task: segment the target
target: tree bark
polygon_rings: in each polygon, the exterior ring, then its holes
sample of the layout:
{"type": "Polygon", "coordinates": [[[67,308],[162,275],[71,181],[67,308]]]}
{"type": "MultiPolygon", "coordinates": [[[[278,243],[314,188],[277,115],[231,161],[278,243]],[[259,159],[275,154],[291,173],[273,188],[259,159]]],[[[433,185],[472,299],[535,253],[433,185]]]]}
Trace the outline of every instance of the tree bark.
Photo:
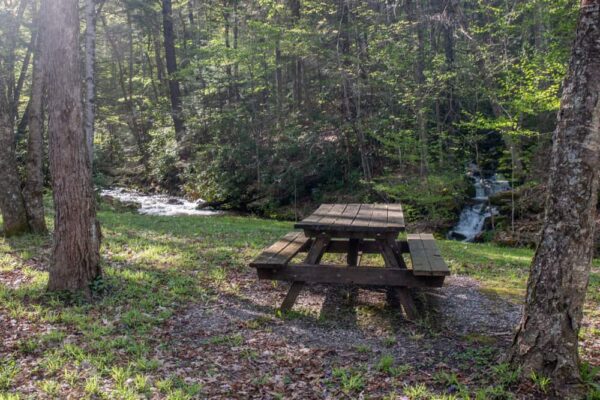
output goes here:
{"type": "Polygon", "coordinates": [[[15,129],[16,114],[19,90],[15,80],[15,52],[17,44],[18,32],[27,2],[22,0],[19,4],[16,15],[9,19],[10,23],[0,32],[6,37],[2,39],[6,47],[0,56],[0,185],[0,208],[3,218],[3,230],[5,237],[16,235],[29,231],[29,228],[24,201],[21,191],[21,183],[18,172],[15,150],[15,129]]]}
{"type": "Polygon", "coordinates": [[[600,169],[600,0],[584,0],[581,5],[576,38],[562,97],[557,126],[553,139],[552,161],[549,180],[545,219],[541,240],[531,267],[524,312],[510,352],[510,360],[522,366],[526,375],[533,371],[550,378],[557,394],[567,398],[583,398],[584,387],[581,382],[578,366],[578,334],[580,329],[593,252],[593,244],[600,169]]]}
{"type": "Polygon", "coordinates": [[[44,85],[42,65],[40,54],[42,46],[42,35],[38,35],[36,50],[33,63],[32,86],[32,90],[28,115],[29,134],[28,139],[27,166],[27,176],[23,192],[27,213],[30,228],[32,232],[43,234],[47,233],[47,228],[44,216],[43,194],[44,184],[43,164],[44,154],[43,123],[43,101],[44,85]]]}
{"type": "Polygon", "coordinates": [[[44,0],[42,13],[44,24],[43,64],[48,93],[49,126],[49,154],[55,212],[54,241],[49,273],[48,290],[88,291],[90,283],[101,275],[99,260],[100,234],[96,219],[96,213],[85,133],[83,127],[83,114],[79,49],[79,17],[78,0],[44,0]]]}
{"type": "MultiPolygon", "coordinates": [[[[172,8],[172,4],[171,0],[162,0],[163,31],[165,54],[170,96],[172,116],[177,141],[181,146],[186,134],[186,129],[183,114],[180,84],[176,77],[177,69],[177,65],[175,47],[175,34],[173,26],[172,8]]],[[[184,154],[180,154],[184,158],[184,154]]]]}
{"type": "Polygon", "coordinates": [[[4,106],[0,105],[0,208],[3,218],[3,232],[6,237],[17,235],[29,231],[25,206],[20,188],[21,183],[18,174],[15,153],[15,149],[13,125],[9,113],[4,106]]]}

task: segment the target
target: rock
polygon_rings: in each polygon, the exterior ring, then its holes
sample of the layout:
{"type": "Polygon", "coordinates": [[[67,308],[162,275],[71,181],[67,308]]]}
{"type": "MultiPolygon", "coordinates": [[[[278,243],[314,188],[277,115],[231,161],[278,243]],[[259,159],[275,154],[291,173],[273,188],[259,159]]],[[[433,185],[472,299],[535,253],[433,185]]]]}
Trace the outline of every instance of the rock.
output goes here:
{"type": "Polygon", "coordinates": [[[137,212],[141,208],[141,204],[136,202],[130,201],[122,201],[112,196],[108,195],[104,195],[100,197],[103,202],[108,205],[114,210],[118,212],[137,212]]]}
{"type": "Polygon", "coordinates": [[[170,198],[167,200],[167,204],[172,205],[182,205],[185,203],[181,200],[176,198],[170,198]]]}

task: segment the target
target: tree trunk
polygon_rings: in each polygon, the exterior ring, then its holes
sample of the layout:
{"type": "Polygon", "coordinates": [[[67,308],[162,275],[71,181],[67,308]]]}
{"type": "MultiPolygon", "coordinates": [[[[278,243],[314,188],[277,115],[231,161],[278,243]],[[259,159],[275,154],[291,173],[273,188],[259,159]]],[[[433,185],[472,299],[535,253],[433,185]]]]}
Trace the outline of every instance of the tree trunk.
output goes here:
{"type": "MultiPolygon", "coordinates": [[[[171,0],[162,0],[163,30],[165,54],[170,96],[172,116],[177,141],[181,146],[186,134],[185,122],[183,116],[181,93],[179,81],[176,76],[177,70],[177,65],[175,47],[175,34],[173,26],[172,8],[172,4],[171,0]]],[[[186,158],[185,152],[182,148],[180,154],[182,158],[186,158]]]]}
{"type": "Polygon", "coordinates": [[[578,335],[581,323],[593,252],[593,241],[599,181],[600,161],[600,0],[583,0],[581,7],[576,39],[573,47],[568,75],[565,81],[557,127],[553,139],[552,162],[549,180],[545,219],[541,240],[531,267],[527,291],[527,299],[522,318],[511,349],[510,358],[514,363],[521,365],[526,375],[532,371],[550,378],[557,392],[568,398],[584,398],[578,366],[578,335]]]}
{"type": "Polygon", "coordinates": [[[43,62],[48,93],[49,126],[49,154],[55,212],[54,243],[49,272],[48,290],[84,291],[88,293],[90,283],[101,275],[99,260],[100,233],[96,220],[96,213],[87,148],[86,138],[83,127],[83,109],[81,97],[81,89],[79,47],[79,19],[78,0],[44,0],[42,14],[44,21],[44,31],[43,62]]]}
{"type": "Polygon", "coordinates": [[[8,20],[9,24],[2,33],[6,33],[3,39],[4,48],[0,56],[0,208],[3,218],[3,231],[5,236],[11,236],[30,231],[29,230],[25,206],[21,190],[21,183],[18,172],[15,150],[15,125],[19,91],[15,79],[15,51],[17,43],[18,32],[26,5],[28,1],[21,1],[16,16],[8,20]]]}
{"type": "Polygon", "coordinates": [[[90,172],[93,165],[93,149],[94,133],[95,111],[95,67],[96,45],[96,9],[95,4],[96,0],[86,0],[85,7],[85,18],[86,22],[85,39],[85,80],[86,84],[85,101],[85,112],[84,127],[90,166],[90,172]]]}
{"type": "MultiPolygon", "coordinates": [[[[298,55],[294,55],[292,58],[291,74],[293,78],[293,96],[296,110],[300,110],[303,102],[303,73],[304,69],[302,57],[298,55]]],[[[290,10],[292,27],[299,23],[301,14],[301,0],[288,0],[288,5],[290,10]]]]}
{"type": "Polygon", "coordinates": [[[424,176],[428,168],[428,141],[426,111],[424,101],[424,93],[425,77],[424,73],[425,67],[425,34],[422,19],[422,6],[421,2],[412,0],[406,0],[405,7],[408,20],[412,26],[417,39],[416,60],[414,66],[414,77],[416,85],[415,103],[416,125],[419,143],[420,175],[424,176]]]}
{"type": "Polygon", "coordinates": [[[23,192],[29,224],[31,231],[42,234],[47,233],[47,227],[45,222],[43,200],[44,179],[43,168],[44,150],[43,127],[43,101],[44,85],[42,65],[40,55],[43,44],[42,35],[38,35],[36,50],[33,63],[32,86],[32,91],[30,101],[31,104],[28,115],[29,134],[28,139],[27,166],[27,178],[23,192]]]}
{"type": "Polygon", "coordinates": [[[15,149],[13,124],[10,117],[10,112],[7,111],[4,106],[0,106],[0,207],[3,218],[3,232],[6,237],[17,235],[29,231],[25,206],[20,188],[21,183],[18,174],[15,153],[15,149]]]}

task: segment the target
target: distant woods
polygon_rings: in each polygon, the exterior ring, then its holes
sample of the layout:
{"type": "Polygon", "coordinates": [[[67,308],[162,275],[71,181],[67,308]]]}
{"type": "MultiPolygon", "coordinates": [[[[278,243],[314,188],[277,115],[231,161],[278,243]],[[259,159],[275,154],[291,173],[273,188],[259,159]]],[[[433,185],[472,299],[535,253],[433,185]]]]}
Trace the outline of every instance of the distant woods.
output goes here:
{"type": "Polygon", "coordinates": [[[379,2],[349,0],[325,1],[160,0],[155,2],[106,0],[98,16],[97,49],[97,128],[95,155],[97,180],[158,187],[241,208],[258,201],[264,207],[289,204],[324,189],[373,181],[394,173],[425,176],[443,171],[462,171],[467,161],[479,162],[484,170],[499,170],[519,183],[526,178],[540,148],[547,150],[554,127],[560,89],[573,36],[577,5],[567,0],[549,1],[486,2],[447,0],[379,2]]]}
{"type": "MultiPolygon", "coordinates": [[[[550,144],[577,13],[577,4],[569,0],[502,1],[444,0],[384,2],[349,0],[324,1],[302,0],[251,1],[239,0],[80,0],[80,51],[84,128],[96,184],[118,184],[169,190],[236,208],[258,207],[259,212],[308,200],[320,201],[324,192],[350,191],[407,176],[425,178],[438,174],[461,174],[467,162],[474,161],[484,170],[499,171],[518,185],[546,168],[545,154],[550,144]]],[[[6,232],[44,231],[41,186],[49,183],[48,165],[42,141],[47,137],[45,118],[47,103],[36,66],[39,50],[39,0],[12,0],[0,4],[0,60],[0,200],[6,232]]]]}

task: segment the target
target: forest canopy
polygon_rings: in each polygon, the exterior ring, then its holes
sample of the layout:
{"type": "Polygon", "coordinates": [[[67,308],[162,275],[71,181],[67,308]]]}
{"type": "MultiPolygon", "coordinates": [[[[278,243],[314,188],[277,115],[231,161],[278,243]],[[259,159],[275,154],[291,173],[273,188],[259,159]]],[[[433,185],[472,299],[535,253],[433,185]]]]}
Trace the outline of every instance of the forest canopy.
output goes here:
{"type": "MultiPolygon", "coordinates": [[[[535,153],[549,145],[576,20],[577,2],[564,0],[508,1],[437,0],[425,1],[241,1],[172,1],[109,0],[96,2],[97,23],[95,175],[97,181],[159,188],[243,208],[259,199],[260,208],[289,204],[299,197],[318,196],[319,188],[351,187],[394,175],[417,176],[462,172],[467,162],[479,162],[484,170],[499,171],[521,182],[536,161],[535,153]]],[[[15,71],[21,71],[22,91],[18,104],[17,118],[23,120],[30,103],[28,70],[35,34],[36,1],[14,2],[1,13],[4,42],[18,6],[24,15],[16,43],[15,71]]],[[[17,136],[21,155],[25,152],[24,120],[17,136]]]]}

